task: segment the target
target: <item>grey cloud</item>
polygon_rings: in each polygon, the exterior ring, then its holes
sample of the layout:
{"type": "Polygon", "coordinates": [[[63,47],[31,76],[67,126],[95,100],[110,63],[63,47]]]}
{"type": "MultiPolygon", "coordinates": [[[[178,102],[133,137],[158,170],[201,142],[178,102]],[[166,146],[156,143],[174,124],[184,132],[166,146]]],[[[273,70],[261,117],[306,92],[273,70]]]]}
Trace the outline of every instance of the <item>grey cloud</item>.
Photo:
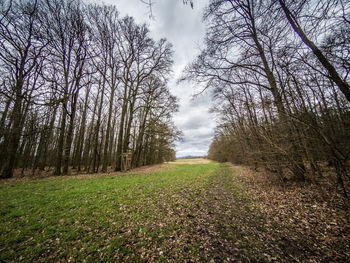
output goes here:
{"type": "Polygon", "coordinates": [[[195,114],[187,118],[181,126],[182,129],[187,130],[194,130],[202,127],[207,125],[208,121],[208,117],[207,115],[202,113],[194,112],[195,114]]]}

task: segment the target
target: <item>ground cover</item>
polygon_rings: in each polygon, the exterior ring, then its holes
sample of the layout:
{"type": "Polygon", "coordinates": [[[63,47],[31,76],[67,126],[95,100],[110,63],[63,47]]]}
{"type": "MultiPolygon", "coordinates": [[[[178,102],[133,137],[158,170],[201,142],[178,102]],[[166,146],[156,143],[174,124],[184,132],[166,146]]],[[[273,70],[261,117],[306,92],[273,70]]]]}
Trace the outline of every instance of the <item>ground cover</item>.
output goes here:
{"type": "Polygon", "coordinates": [[[305,194],[302,188],[282,189],[270,185],[256,174],[242,167],[233,167],[228,164],[220,164],[199,159],[197,163],[193,160],[172,163],[153,169],[151,168],[125,174],[56,177],[25,181],[5,181],[0,186],[0,261],[11,262],[25,261],[50,262],[98,262],[264,262],[347,262],[349,258],[349,230],[345,210],[326,210],[324,204],[322,210],[316,210],[320,205],[305,194]],[[315,210],[321,213],[318,224],[315,210]]]}
{"type": "Polygon", "coordinates": [[[176,241],[178,235],[185,231],[181,216],[174,217],[169,210],[180,211],[182,206],[188,206],[187,200],[182,200],[182,190],[192,194],[202,189],[213,172],[220,165],[213,163],[203,165],[170,165],[160,171],[141,172],[136,174],[130,173],[126,175],[75,176],[61,178],[57,177],[21,182],[14,181],[0,185],[0,213],[1,217],[0,228],[0,259],[4,261],[54,261],[59,260],[84,261],[96,262],[96,260],[110,261],[119,260],[146,260],[172,258],[191,258],[196,252],[195,247],[173,243],[166,252],[168,244],[172,240],[176,241]]]}

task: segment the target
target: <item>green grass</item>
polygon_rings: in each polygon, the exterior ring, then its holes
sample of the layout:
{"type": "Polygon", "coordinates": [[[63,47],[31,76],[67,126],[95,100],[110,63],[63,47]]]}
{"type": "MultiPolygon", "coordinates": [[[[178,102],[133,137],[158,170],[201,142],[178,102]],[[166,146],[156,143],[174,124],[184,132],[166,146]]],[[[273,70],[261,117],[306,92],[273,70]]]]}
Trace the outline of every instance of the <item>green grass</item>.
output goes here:
{"type": "Polygon", "coordinates": [[[192,202],[208,183],[210,178],[220,165],[215,163],[190,165],[168,164],[169,169],[141,174],[115,175],[97,175],[93,177],[58,177],[22,182],[13,182],[0,185],[0,261],[10,262],[25,261],[52,261],[63,260],[95,262],[100,261],[145,261],[152,260],[163,261],[167,259],[188,260],[198,254],[199,243],[195,240],[190,244],[175,243],[176,238],[181,241],[181,235],[189,227],[184,220],[196,202],[192,202]]]}

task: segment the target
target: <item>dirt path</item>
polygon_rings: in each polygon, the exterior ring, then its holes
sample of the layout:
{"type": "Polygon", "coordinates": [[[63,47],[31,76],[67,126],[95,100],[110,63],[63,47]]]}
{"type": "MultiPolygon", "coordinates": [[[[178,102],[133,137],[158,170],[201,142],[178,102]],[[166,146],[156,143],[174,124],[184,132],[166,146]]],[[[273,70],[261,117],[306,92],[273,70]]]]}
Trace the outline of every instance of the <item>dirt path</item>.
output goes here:
{"type": "Polygon", "coordinates": [[[222,165],[211,178],[204,192],[195,199],[196,207],[190,219],[193,231],[191,235],[201,242],[200,252],[201,258],[199,261],[210,262],[253,262],[267,260],[269,256],[263,256],[259,252],[261,245],[256,239],[255,234],[261,227],[264,223],[261,217],[257,216],[256,212],[245,192],[242,185],[233,183],[233,171],[231,167],[227,165],[222,165]]]}
{"type": "Polygon", "coordinates": [[[229,179],[229,169],[223,167],[219,172],[219,173],[211,177],[210,185],[208,185],[207,191],[200,201],[200,208],[195,213],[193,223],[195,226],[196,232],[200,237],[202,248],[201,254],[205,260],[212,262],[239,262],[243,260],[238,248],[239,244],[236,240],[230,238],[224,233],[235,231],[232,225],[233,220],[232,215],[232,209],[236,207],[237,201],[235,197],[229,189],[225,186],[225,182],[229,179]]]}
{"type": "MultiPolygon", "coordinates": [[[[318,218],[305,216],[297,221],[293,221],[285,215],[286,211],[271,203],[269,209],[261,210],[265,204],[257,203],[255,198],[251,196],[249,185],[242,183],[236,173],[240,171],[235,168],[234,175],[231,167],[227,165],[222,165],[216,174],[212,176],[205,193],[198,197],[196,209],[193,213],[193,236],[197,235],[202,245],[200,250],[201,260],[208,262],[349,262],[350,257],[348,251],[349,243],[346,241],[350,231],[345,222],[338,227],[332,223],[326,224],[320,231],[319,226],[326,222],[312,222],[318,218]],[[272,211],[286,217],[285,220],[280,220],[272,214],[268,214],[272,211]],[[328,232],[333,228],[336,233],[328,232]]],[[[287,199],[296,198],[282,191],[275,196],[270,196],[269,199],[276,198],[278,194],[287,199]]],[[[293,202],[289,207],[293,214],[305,213],[303,210],[294,210],[293,202]]],[[[254,189],[258,195],[267,189],[258,190],[254,189]]],[[[346,216],[341,211],[338,220],[346,216]]],[[[312,200],[304,200],[306,204],[312,200]]]]}
{"type": "Polygon", "coordinates": [[[309,188],[315,186],[278,186],[271,183],[271,179],[242,167],[233,167],[228,164],[220,164],[211,162],[207,164],[189,165],[174,165],[170,164],[141,168],[137,172],[133,171],[116,176],[90,175],[97,180],[82,180],[90,176],[71,176],[69,181],[58,177],[26,184],[2,184],[2,208],[0,212],[6,225],[0,225],[8,238],[0,240],[0,263],[7,250],[9,262],[18,262],[22,257],[40,259],[44,262],[52,260],[62,251],[62,260],[66,262],[70,258],[77,262],[86,257],[92,262],[263,262],[350,262],[350,226],[347,212],[328,203],[317,196],[317,189],[309,188]],[[53,230],[48,238],[42,239],[42,233],[53,230]],[[63,220],[57,220],[57,210],[63,220]],[[40,251],[35,249],[38,245],[42,247],[40,251]],[[38,223],[38,218],[45,219],[38,223]],[[99,247],[96,253],[96,243],[99,247]]]}

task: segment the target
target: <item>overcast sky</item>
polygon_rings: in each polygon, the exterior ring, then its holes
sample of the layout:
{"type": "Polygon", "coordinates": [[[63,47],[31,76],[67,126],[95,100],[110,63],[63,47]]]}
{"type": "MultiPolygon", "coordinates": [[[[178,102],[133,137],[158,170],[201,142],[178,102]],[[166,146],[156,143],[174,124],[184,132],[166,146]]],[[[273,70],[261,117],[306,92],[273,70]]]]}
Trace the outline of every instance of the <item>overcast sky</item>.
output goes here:
{"type": "Polygon", "coordinates": [[[180,110],[174,117],[174,123],[183,133],[183,141],[177,143],[176,148],[177,157],[192,155],[206,155],[214,133],[215,122],[214,116],[208,112],[210,105],[210,99],[208,95],[203,95],[193,99],[192,96],[198,92],[198,87],[195,91],[193,83],[181,83],[177,85],[176,81],[180,75],[185,66],[195,58],[203,41],[205,29],[202,19],[203,9],[207,5],[208,0],[195,1],[195,5],[192,10],[189,5],[184,5],[182,0],[154,0],[154,4],[152,9],[154,18],[150,20],[147,6],[142,4],[140,0],[104,0],[108,4],[114,4],[122,15],[129,15],[134,17],[137,22],[148,24],[153,38],[157,40],[165,37],[173,44],[173,48],[175,52],[174,57],[173,76],[169,83],[169,87],[173,95],[179,97],[180,110]]]}

